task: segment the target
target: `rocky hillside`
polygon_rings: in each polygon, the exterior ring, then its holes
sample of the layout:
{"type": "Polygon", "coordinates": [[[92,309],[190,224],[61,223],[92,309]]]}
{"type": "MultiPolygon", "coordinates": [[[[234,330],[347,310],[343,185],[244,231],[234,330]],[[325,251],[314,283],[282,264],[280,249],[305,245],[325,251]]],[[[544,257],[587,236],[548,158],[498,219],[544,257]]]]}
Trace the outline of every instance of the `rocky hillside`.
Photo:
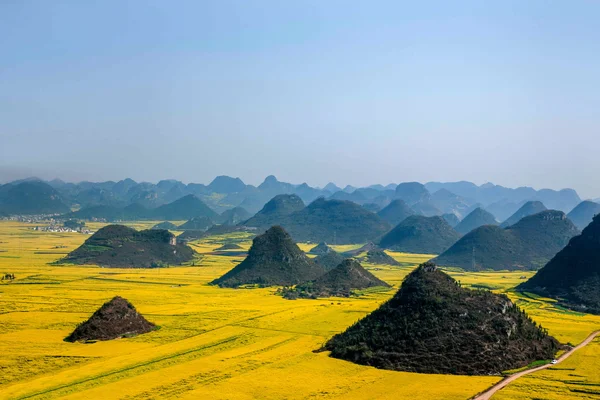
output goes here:
{"type": "Polygon", "coordinates": [[[477,375],[499,374],[503,371],[523,367],[534,361],[552,359],[558,348],[558,343],[505,296],[486,291],[465,289],[457,282],[431,264],[424,264],[408,275],[397,293],[379,308],[343,332],[335,336],[325,344],[325,349],[331,351],[331,356],[364,365],[391,370],[425,373],[477,375]]]}
{"type": "Polygon", "coordinates": [[[261,235],[254,238],[252,245],[245,260],[223,276],[211,282],[222,287],[238,287],[242,285],[249,285],[274,286],[278,285],[285,286],[294,285],[315,279],[325,272],[323,268],[316,264],[301,251],[288,233],[281,226],[274,226],[261,235]]]}
{"type": "Polygon", "coordinates": [[[117,296],[102,306],[86,321],[79,325],[65,340],[69,342],[84,341],[109,340],[127,336],[137,335],[149,332],[157,328],[154,324],[148,321],[141,315],[137,311],[134,306],[125,299],[119,296],[117,296]]]}

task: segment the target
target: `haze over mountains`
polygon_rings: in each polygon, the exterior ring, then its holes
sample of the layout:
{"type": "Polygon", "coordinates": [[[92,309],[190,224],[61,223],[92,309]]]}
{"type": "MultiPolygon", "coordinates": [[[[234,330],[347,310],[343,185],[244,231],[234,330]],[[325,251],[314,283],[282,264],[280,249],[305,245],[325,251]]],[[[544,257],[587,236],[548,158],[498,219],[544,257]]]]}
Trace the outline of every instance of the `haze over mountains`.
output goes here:
{"type": "Polygon", "coordinates": [[[235,207],[241,207],[251,214],[258,212],[269,200],[280,194],[296,194],[306,205],[319,197],[351,201],[357,204],[383,209],[394,200],[401,199],[415,213],[428,216],[454,213],[461,219],[479,206],[493,214],[498,221],[503,221],[527,201],[540,201],[548,208],[569,213],[581,200],[573,189],[554,190],[548,189],[537,190],[527,187],[513,189],[491,184],[478,186],[470,182],[455,182],[447,183],[431,182],[424,184],[413,182],[385,185],[373,185],[363,188],[346,187],[342,189],[331,183],[322,188],[311,187],[305,183],[299,185],[279,181],[271,174],[259,186],[247,185],[241,179],[224,176],[216,177],[209,185],[194,183],[185,184],[176,180],[164,180],[157,183],[139,182],[128,179],[120,181],[67,183],[58,179],[47,182],[34,178],[17,181],[0,186],[0,212],[12,214],[65,213],[66,207],[84,210],[94,206],[115,207],[107,211],[116,212],[134,204],[151,210],[193,194],[217,214],[235,207]],[[35,199],[41,204],[28,205],[27,198],[35,199]]]}

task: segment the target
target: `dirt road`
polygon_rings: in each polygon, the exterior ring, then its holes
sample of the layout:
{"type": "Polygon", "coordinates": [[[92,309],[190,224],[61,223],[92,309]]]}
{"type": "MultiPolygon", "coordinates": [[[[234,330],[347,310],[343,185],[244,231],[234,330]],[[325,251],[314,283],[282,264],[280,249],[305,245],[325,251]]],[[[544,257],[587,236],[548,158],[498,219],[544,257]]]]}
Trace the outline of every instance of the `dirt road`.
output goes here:
{"type": "Polygon", "coordinates": [[[509,376],[483,393],[476,396],[471,400],[489,400],[498,391],[517,379],[521,377],[547,368],[562,362],[573,354],[577,350],[589,344],[600,332],[600,331],[596,331],[591,334],[582,342],[578,345],[565,353],[558,359],[556,364],[547,364],[517,373],[509,376]]]}

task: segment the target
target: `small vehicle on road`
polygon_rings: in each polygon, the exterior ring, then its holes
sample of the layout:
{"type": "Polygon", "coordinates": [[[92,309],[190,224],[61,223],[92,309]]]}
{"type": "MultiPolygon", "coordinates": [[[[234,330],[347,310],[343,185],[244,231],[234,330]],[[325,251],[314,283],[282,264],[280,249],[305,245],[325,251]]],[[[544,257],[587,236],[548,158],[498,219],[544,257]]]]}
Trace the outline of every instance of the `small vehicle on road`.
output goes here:
{"type": "Polygon", "coordinates": [[[551,364],[557,364],[558,362],[558,360],[557,359],[553,359],[551,362],[551,364]]]}

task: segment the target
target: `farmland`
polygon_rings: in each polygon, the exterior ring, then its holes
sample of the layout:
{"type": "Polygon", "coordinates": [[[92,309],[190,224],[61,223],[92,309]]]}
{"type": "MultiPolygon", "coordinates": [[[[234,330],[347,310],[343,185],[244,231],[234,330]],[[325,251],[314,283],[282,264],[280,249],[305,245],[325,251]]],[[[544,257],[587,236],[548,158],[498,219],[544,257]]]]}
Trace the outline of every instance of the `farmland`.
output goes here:
{"type": "MultiPolygon", "coordinates": [[[[206,284],[243,260],[240,256],[210,254],[225,241],[235,241],[247,249],[251,241],[243,234],[211,238],[191,245],[200,255],[194,266],[139,270],[49,265],[81,244],[88,236],[74,233],[54,233],[33,231],[30,224],[0,221],[0,272],[15,274],[14,282],[0,284],[0,342],[1,398],[105,398],[318,399],[399,399],[467,399],[497,382],[501,378],[417,374],[379,370],[329,358],[326,353],[313,353],[328,339],[373,310],[391,296],[414,266],[431,258],[426,255],[389,253],[403,265],[399,267],[365,265],[374,275],[395,286],[390,290],[366,290],[360,297],[288,301],[274,295],[275,288],[247,289],[221,289],[206,284]],[[123,296],[133,303],[141,314],[161,328],[137,337],[88,344],[63,342],[64,338],[102,304],[115,295],[123,296]]],[[[578,343],[600,326],[600,318],[562,310],[546,299],[514,293],[510,290],[532,272],[492,272],[472,273],[449,271],[464,286],[504,292],[563,343],[578,343]]],[[[600,378],[596,367],[600,361],[600,344],[597,340],[559,366],[531,375],[510,385],[494,397],[500,399],[547,398],[568,399],[597,397],[600,378]],[[553,397],[545,395],[547,387],[553,397]]],[[[152,226],[155,222],[131,224],[138,229],[152,226]]],[[[312,245],[301,244],[304,251],[312,245]]]]}

